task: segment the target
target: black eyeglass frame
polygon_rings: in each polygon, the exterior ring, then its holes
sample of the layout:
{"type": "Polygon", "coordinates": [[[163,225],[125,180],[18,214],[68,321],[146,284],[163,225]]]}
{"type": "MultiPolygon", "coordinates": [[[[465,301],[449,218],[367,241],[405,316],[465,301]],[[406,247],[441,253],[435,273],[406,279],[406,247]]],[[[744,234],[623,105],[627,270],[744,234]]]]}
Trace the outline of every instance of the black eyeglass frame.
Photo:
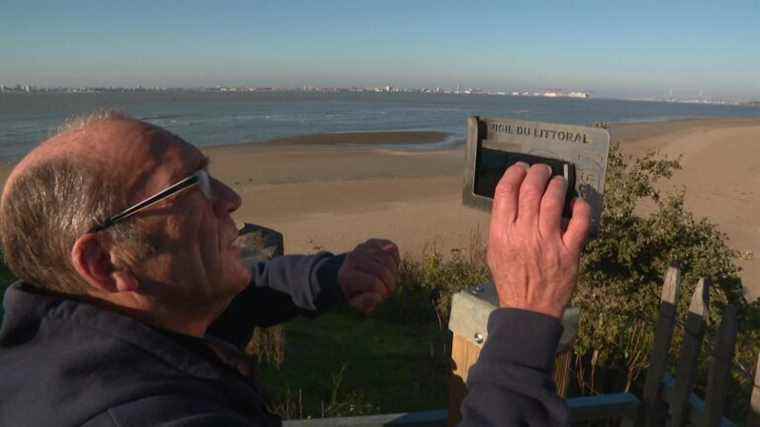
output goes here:
{"type": "Polygon", "coordinates": [[[90,230],[92,233],[104,230],[133,216],[139,212],[144,210],[152,206],[193,187],[199,185],[202,192],[207,199],[212,199],[210,180],[208,173],[204,168],[199,170],[187,177],[149,197],[131,206],[117,214],[112,216],[102,223],[97,225],[90,230]]]}

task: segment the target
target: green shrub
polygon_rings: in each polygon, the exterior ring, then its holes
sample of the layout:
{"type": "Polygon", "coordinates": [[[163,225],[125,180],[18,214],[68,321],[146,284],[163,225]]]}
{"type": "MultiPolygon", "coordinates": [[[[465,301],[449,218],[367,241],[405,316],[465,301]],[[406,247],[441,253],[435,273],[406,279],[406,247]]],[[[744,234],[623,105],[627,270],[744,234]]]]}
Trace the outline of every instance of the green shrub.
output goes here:
{"type": "Polygon", "coordinates": [[[438,325],[443,329],[447,328],[451,302],[451,298],[456,292],[490,281],[490,274],[486,263],[485,252],[485,245],[481,242],[479,230],[472,230],[468,248],[454,249],[447,257],[434,246],[428,246],[423,252],[421,259],[406,257],[402,260],[400,271],[400,279],[398,287],[400,318],[406,319],[420,313],[420,307],[432,306],[438,325]]]}
{"type": "MultiPolygon", "coordinates": [[[[714,334],[726,304],[734,304],[739,308],[740,328],[736,361],[751,367],[760,349],[760,303],[749,304],[744,297],[736,261],[742,254],[726,246],[727,238],[716,226],[705,219],[697,219],[685,208],[683,188],[663,192],[659,183],[670,178],[680,165],[678,160],[665,159],[652,152],[638,158],[625,158],[616,144],[610,152],[600,238],[589,242],[584,253],[578,285],[573,300],[573,305],[580,307],[582,315],[575,351],[578,386],[583,393],[596,393],[628,390],[641,384],[641,373],[647,368],[659,306],[660,292],[664,273],[669,265],[676,262],[682,271],[683,282],[679,289],[678,311],[683,322],[698,278],[705,277],[712,281],[707,341],[714,334]],[[597,375],[599,370],[607,375],[597,375]]],[[[731,392],[749,396],[749,383],[738,371],[734,376],[737,387],[731,392]]],[[[682,337],[682,329],[677,327],[671,356],[676,357],[682,337]]],[[[702,357],[703,362],[697,387],[704,386],[708,357],[702,357]]],[[[710,353],[708,345],[703,348],[703,355],[710,353]]],[[[738,406],[746,406],[746,401],[737,401],[738,406]]]]}

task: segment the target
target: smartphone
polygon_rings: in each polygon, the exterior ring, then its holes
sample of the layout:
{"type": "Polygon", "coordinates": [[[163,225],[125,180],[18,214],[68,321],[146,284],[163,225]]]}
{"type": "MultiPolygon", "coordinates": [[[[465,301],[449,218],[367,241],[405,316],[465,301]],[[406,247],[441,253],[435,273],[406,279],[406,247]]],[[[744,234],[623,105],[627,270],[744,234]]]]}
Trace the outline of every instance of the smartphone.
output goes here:
{"type": "Polygon", "coordinates": [[[563,218],[571,218],[571,202],[578,194],[576,188],[576,173],[574,164],[563,160],[525,154],[483,148],[478,152],[477,165],[474,180],[474,193],[480,196],[493,199],[496,186],[506,170],[514,164],[521,161],[530,165],[542,163],[551,167],[553,176],[563,176],[568,183],[563,212],[563,218]]]}

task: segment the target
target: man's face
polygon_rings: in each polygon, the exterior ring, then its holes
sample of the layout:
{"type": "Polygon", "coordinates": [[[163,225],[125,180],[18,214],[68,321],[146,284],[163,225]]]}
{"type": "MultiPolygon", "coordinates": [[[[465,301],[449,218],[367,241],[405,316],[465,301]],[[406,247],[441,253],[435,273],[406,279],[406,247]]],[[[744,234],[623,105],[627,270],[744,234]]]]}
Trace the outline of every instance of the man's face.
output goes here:
{"type": "MultiPolygon", "coordinates": [[[[239,195],[226,185],[210,176],[212,199],[208,199],[198,186],[177,195],[140,214],[144,218],[142,222],[154,238],[157,253],[135,268],[135,273],[147,292],[159,295],[175,304],[201,304],[198,309],[226,303],[248,285],[252,274],[241,260],[240,249],[234,243],[237,236],[237,228],[230,214],[239,207],[241,202],[239,195]]],[[[206,167],[208,160],[197,148],[164,131],[158,131],[150,137],[151,151],[156,158],[145,172],[145,187],[138,198],[151,195],[206,167]]]]}

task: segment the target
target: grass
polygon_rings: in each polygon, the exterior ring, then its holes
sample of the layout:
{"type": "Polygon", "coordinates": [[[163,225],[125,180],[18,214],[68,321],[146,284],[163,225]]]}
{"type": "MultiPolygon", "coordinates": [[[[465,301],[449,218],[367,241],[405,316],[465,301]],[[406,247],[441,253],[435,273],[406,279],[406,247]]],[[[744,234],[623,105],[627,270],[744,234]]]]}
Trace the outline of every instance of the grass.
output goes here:
{"type": "Polygon", "coordinates": [[[470,248],[454,251],[446,257],[431,246],[420,260],[406,258],[402,261],[398,289],[372,316],[362,316],[349,307],[341,307],[316,319],[300,319],[284,325],[284,360],[279,369],[274,362],[260,364],[259,378],[267,387],[273,400],[271,408],[284,418],[333,417],[441,409],[448,407],[448,390],[451,336],[447,328],[450,296],[458,290],[486,282],[489,278],[482,244],[477,240],[477,230],[472,233],[470,248]]]}
{"type": "Polygon", "coordinates": [[[272,364],[263,364],[259,374],[274,400],[273,408],[283,416],[303,418],[327,416],[342,416],[414,411],[446,408],[447,402],[449,332],[437,328],[433,306],[429,304],[427,321],[402,321],[394,316],[401,304],[397,299],[389,301],[372,317],[364,317],[347,308],[342,308],[313,320],[302,319],[289,323],[285,328],[285,360],[279,369],[272,364]]]}

